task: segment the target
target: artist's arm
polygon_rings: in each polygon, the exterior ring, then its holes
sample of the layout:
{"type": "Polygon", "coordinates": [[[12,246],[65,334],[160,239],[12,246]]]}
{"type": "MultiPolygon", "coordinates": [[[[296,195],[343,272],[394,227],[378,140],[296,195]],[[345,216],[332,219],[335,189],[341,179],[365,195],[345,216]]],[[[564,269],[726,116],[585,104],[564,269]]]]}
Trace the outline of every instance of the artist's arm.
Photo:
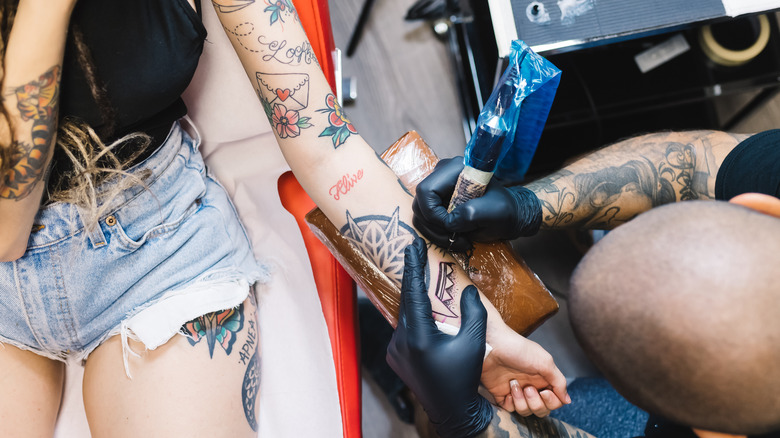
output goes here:
{"type": "Polygon", "coordinates": [[[56,134],[60,73],[69,19],[75,0],[20,0],[5,53],[3,70],[0,74],[2,81],[0,88],[5,117],[0,116],[0,261],[16,260],[23,255],[33,224],[34,217],[39,207],[44,187],[44,174],[51,159],[56,134]]]}
{"type": "MultiPolygon", "coordinates": [[[[373,149],[364,141],[338,104],[318,65],[290,1],[241,1],[215,0],[214,4],[220,19],[262,103],[285,158],[305,190],[333,223],[392,280],[400,285],[403,269],[403,249],[418,235],[412,225],[411,194],[407,193],[394,174],[376,155],[373,149]]],[[[495,308],[486,301],[488,310],[488,342],[501,345],[504,339],[515,337],[539,348],[529,348],[529,355],[544,356],[537,361],[535,357],[510,367],[496,365],[495,372],[520,372],[518,378],[539,389],[551,387],[559,397],[565,398],[565,379],[544,350],[516,334],[504,324],[495,308]],[[545,369],[534,368],[544,365],[545,369]]],[[[471,283],[450,255],[431,247],[429,254],[431,259],[428,288],[438,320],[460,326],[460,294],[471,283]]],[[[509,392],[508,378],[492,389],[500,400],[509,392]]],[[[503,349],[497,348],[490,356],[502,357],[503,349]]]]}
{"type": "Polygon", "coordinates": [[[506,240],[535,233],[539,228],[546,229],[573,227],[611,229],[656,206],[672,202],[699,199],[713,199],[717,172],[729,152],[750,134],[733,134],[717,131],[687,131],[649,134],[622,141],[592,153],[548,176],[523,186],[507,188],[495,183],[490,186],[485,196],[468,202],[450,214],[446,213],[447,202],[462,164],[454,161],[445,163],[418,186],[415,204],[415,224],[434,242],[441,244],[453,233],[457,233],[454,249],[464,249],[473,241],[506,240]]]}

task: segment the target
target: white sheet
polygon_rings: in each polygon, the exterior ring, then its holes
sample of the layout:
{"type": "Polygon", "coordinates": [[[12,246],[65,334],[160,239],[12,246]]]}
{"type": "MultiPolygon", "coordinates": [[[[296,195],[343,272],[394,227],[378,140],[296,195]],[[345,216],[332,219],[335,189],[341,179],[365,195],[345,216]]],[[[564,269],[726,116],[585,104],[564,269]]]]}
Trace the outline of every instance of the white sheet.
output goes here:
{"type": "MultiPolygon", "coordinates": [[[[258,287],[260,343],[262,349],[259,430],[259,436],[278,438],[303,436],[334,437],[343,436],[334,365],[327,330],[303,241],[295,222],[282,206],[277,193],[277,178],[289,168],[285,162],[254,92],[212,8],[204,6],[204,23],[209,32],[203,55],[193,82],[185,95],[190,114],[204,139],[201,150],[210,169],[228,190],[251,238],[256,256],[273,265],[272,281],[258,287]]],[[[75,365],[68,365],[63,403],[55,434],[57,438],[90,437],[81,395],[82,367],[75,365]]]]}

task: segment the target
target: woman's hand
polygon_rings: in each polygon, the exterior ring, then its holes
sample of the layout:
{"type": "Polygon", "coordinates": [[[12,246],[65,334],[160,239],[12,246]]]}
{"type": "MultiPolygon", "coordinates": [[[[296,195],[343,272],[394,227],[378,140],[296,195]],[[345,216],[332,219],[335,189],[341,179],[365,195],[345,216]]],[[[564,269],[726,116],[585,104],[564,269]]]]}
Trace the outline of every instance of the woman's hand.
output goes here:
{"type": "Polygon", "coordinates": [[[534,415],[544,417],[554,410],[571,401],[566,389],[566,379],[554,363],[552,356],[538,344],[519,335],[505,326],[498,333],[494,332],[488,341],[493,349],[484,362],[481,378],[482,383],[495,399],[497,404],[510,412],[514,411],[523,416],[534,415]]]}

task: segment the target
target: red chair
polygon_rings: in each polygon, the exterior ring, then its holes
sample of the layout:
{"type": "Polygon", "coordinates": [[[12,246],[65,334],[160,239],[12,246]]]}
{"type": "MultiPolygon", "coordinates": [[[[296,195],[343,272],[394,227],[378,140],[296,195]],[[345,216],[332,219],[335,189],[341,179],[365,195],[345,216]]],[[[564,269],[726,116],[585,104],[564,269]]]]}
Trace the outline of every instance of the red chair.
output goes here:
{"type": "MultiPolygon", "coordinates": [[[[305,222],[304,216],[316,206],[302,188],[291,172],[287,172],[278,179],[278,191],[284,208],[293,215],[300,229],[308,254],[329,333],[335,365],[341,412],[345,438],[359,438],[361,434],[361,387],[356,298],[355,284],[326,248],[313,234],[305,222]]],[[[292,0],[297,11],[315,54],[332,88],[336,89],[334,62],[332,55],[335,45],[331,29],[329,12],[327,0],[292,0]]]]}

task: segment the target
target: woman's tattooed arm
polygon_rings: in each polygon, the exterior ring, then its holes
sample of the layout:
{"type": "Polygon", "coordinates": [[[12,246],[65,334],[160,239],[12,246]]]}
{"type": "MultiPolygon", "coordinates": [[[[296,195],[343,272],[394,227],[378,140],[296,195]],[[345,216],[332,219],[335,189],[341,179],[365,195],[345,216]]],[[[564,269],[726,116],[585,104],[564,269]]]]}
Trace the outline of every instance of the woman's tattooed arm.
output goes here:
{"type": "Polygon", "coordinates": [[[726,155],[750,134],[732,134],[714,131],[691,131],[650,134],[625,140],[590,154],[556,173],[526,185],[536,193],[542,203],[544,228],[575,227],[610,229],[655,206],[673,202],[700,199],[713,199],[715,180],[718,170],[726,155]]]}

